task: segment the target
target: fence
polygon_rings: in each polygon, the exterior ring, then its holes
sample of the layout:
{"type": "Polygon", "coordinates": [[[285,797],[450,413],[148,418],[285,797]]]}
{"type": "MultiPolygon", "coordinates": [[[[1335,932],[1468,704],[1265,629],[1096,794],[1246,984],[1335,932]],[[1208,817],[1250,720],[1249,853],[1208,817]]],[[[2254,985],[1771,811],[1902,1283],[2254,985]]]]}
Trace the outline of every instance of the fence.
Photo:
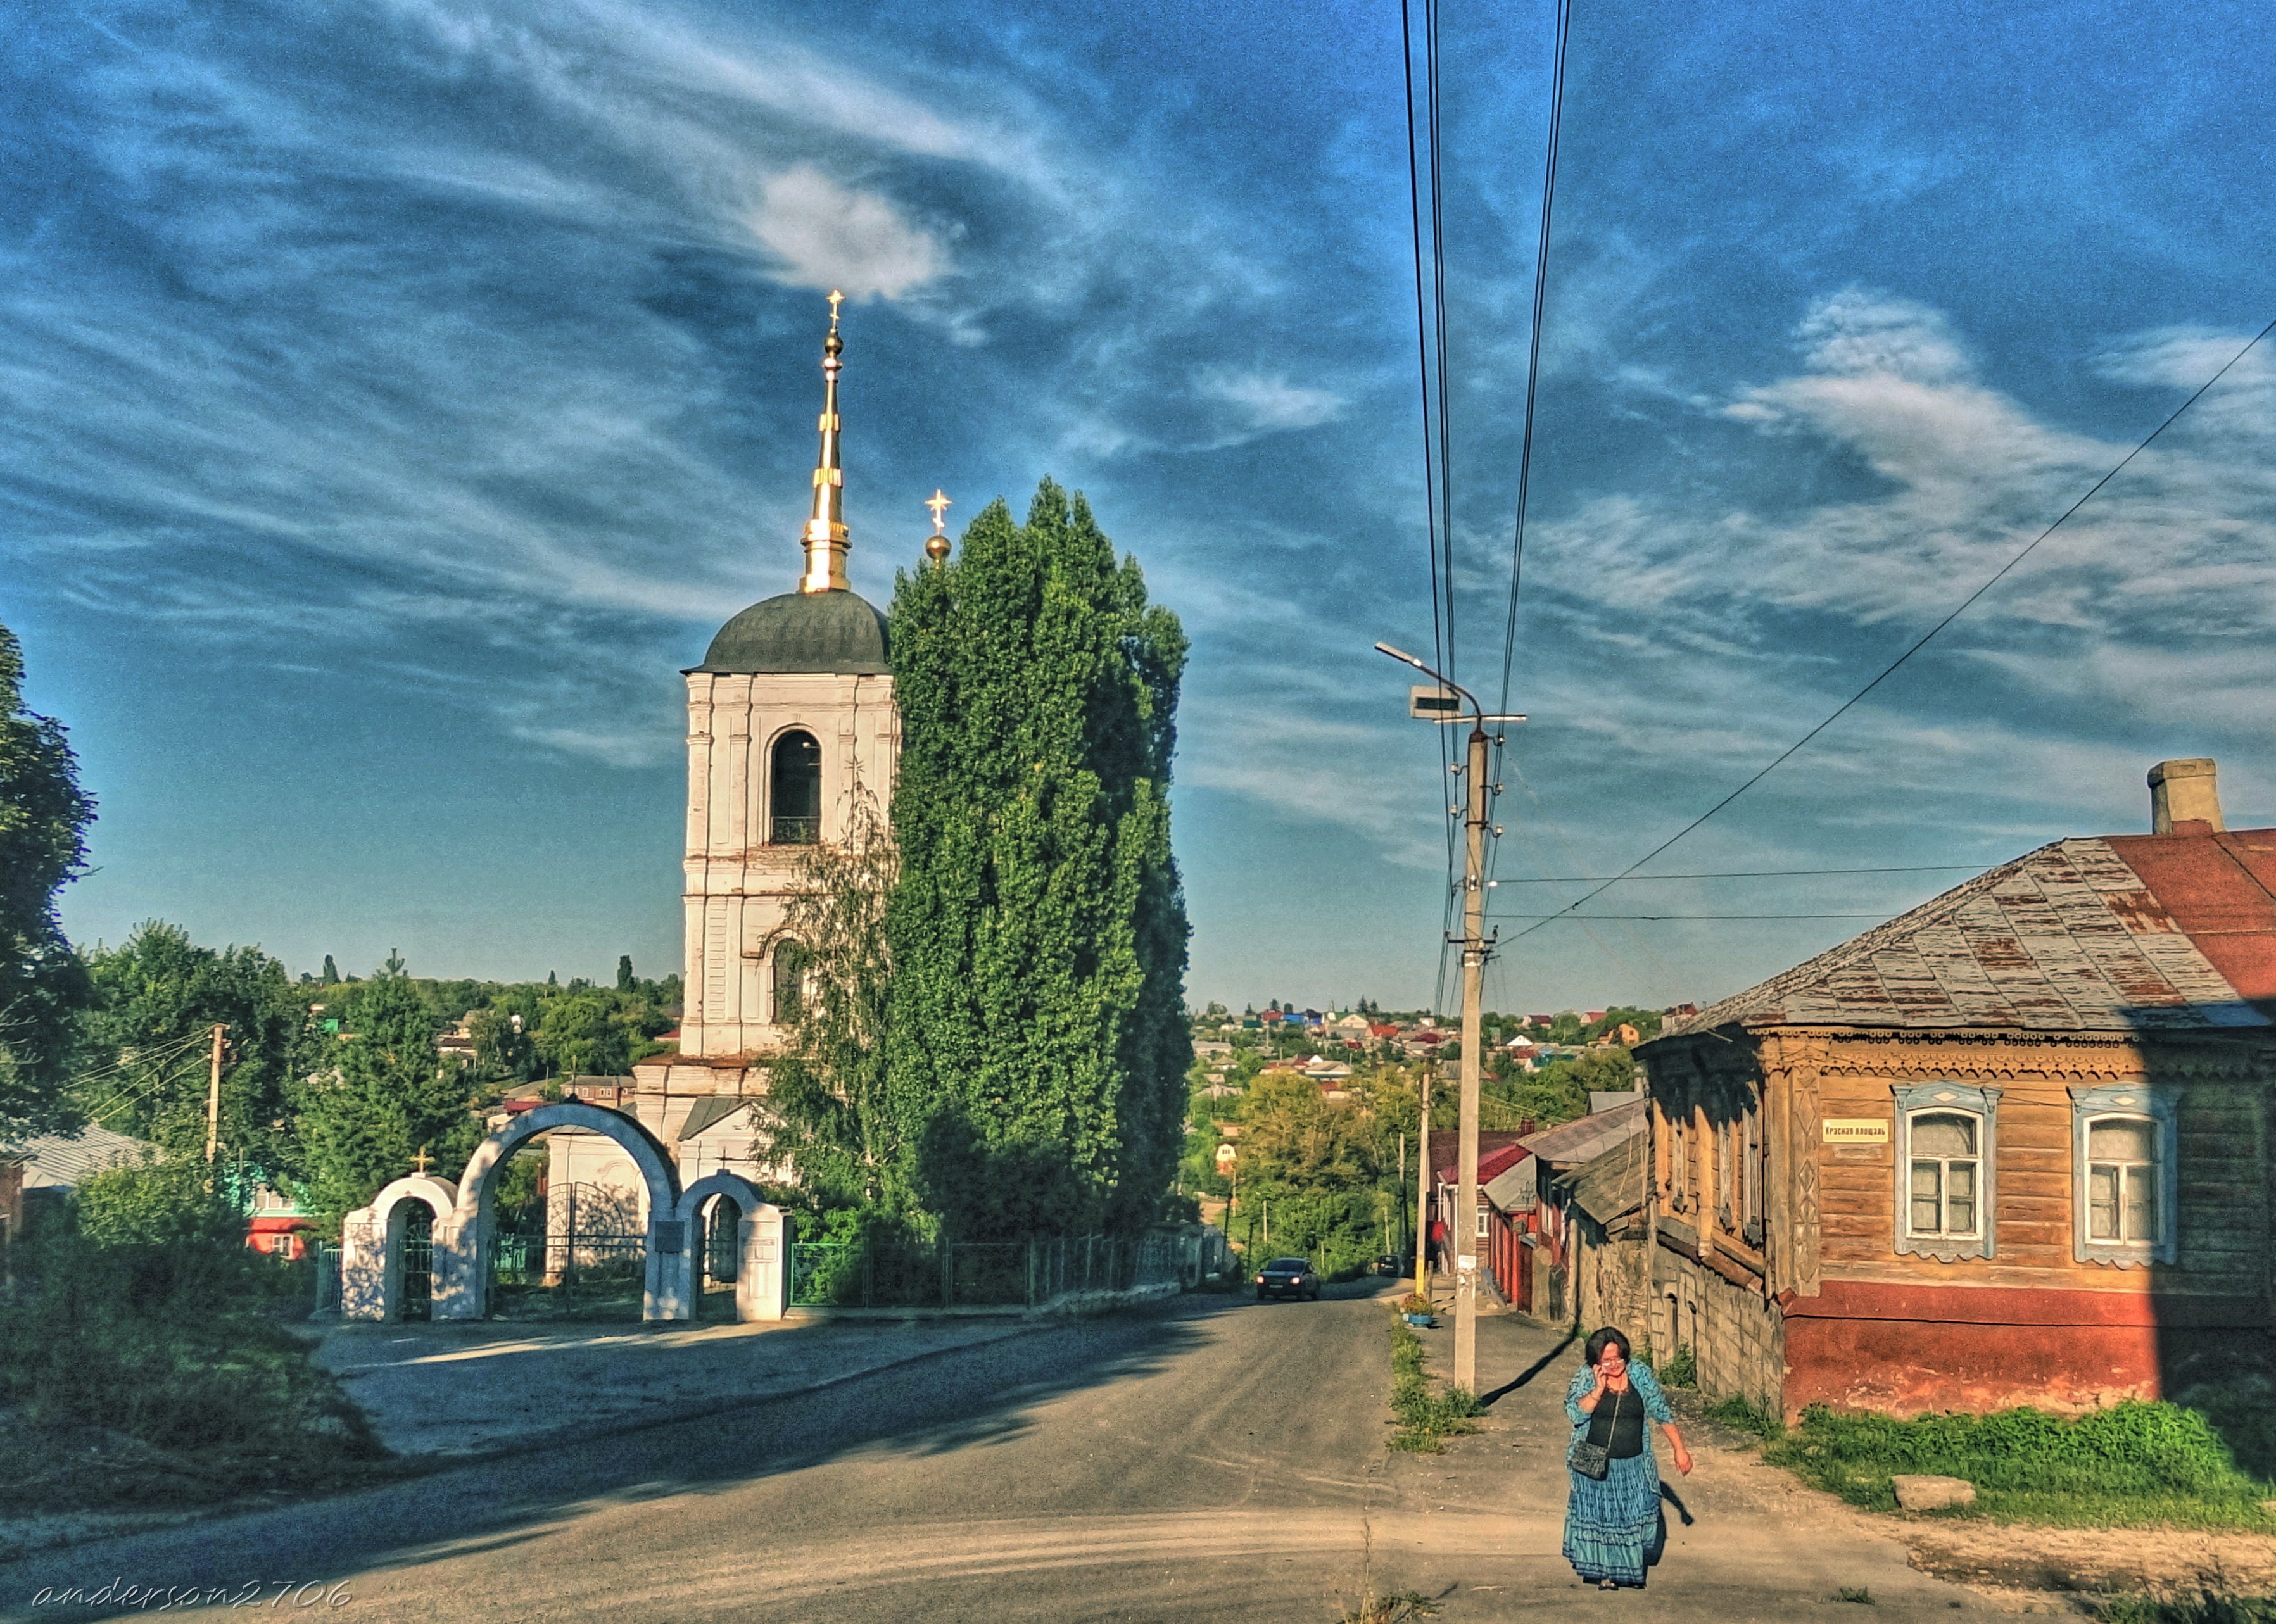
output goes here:
{"type": "Polygon", "coordinates": [[[1215,1230],[1157,1230],[1136,1236],[1093,1235],[1009,1242],[922,1242],[883,1239],[846,1242],[800,1242],[792,1247],[792,1301],[794,1306],[920,1308],[1036,1306],[1072,1292],[1126,1289],[1147,1284],[1198,1284],[1202,1276],[1222,1266],[1222,1238],[1215,1230]]]}

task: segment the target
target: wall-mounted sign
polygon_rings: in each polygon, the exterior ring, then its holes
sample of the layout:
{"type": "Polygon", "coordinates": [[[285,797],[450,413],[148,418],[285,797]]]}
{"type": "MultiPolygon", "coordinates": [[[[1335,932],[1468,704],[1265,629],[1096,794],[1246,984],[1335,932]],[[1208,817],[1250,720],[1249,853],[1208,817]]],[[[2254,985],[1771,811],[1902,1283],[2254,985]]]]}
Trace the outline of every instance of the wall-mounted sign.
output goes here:
{"type": "Polygon", "coordinates": [[[1822,1142],[1830,1144],[1885,1144],[1890,1142],[1891,1126],[1886,1119],[1828,1119],[1822,1120],[1822,1142]]]}

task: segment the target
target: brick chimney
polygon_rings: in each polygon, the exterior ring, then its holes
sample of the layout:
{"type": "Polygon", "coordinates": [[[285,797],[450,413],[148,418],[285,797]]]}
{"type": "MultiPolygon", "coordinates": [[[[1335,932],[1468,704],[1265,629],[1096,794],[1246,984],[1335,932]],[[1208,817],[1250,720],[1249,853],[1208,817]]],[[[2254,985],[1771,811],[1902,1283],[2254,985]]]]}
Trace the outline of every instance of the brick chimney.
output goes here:
{"type": "Polygon", "coordinates": [[[2224,831],[2226,828],[2217,792],[2215,761],[2209,757],[2163,761],[2151,768],[2147,777],[2151,796],[2152,834],[2164,834],[2224,831]],[[2207,831],[2182,829],[2179,825],[2192,822],[2205,823],[2207,831]]]}

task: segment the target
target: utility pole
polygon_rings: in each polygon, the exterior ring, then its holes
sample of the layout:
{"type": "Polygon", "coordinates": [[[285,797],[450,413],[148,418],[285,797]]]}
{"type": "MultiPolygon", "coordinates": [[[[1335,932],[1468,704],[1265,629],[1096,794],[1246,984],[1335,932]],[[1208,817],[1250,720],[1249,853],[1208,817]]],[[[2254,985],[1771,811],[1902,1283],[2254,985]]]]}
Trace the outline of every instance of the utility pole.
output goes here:
{"type": "Polygon", "coordinates": [[[1460,1130],[1456,1249],[1456,1317],[1453,1384],[1476,1393],[1476,1305],[1478,1268],[1478,1141],[1482,1071],[1482,983],[1487,951],[1483,925],[1484,854],[1488,819],[1488,738],[1481,720],[1475,722],[1468,740],[1467,775],[1468,807],[1462,943],[1462,1051],[1460,1071],[1460,1130]]]}
{"type": "Polygon", "coordinates": [[[1453,1385],[1476,1393],[1477,1169],[1483,1040],[1481,1011],[1483,968],[1491,947],[1483,930],[1485,842],[1488,832],[1498,833],[1491,820],[1487,723],[1523,722],[1523,716],[1487,716],[1468,690],[1411,655],[1380,641],[1376,649],[1434,679],[1439,687],[1410,690],[1410,715],[1440,723],[1470,722],[1466,760],[1460,770],[1465,775],[1465,802],[1460,810],[1466,826],[1462,936],[1456,940],[1462,955],[1462,1052],[1459,1077],[1459,1187],[1452,1236],[1455,1255],[1455,1330],[1453,1385]]]}
{"type": "Polygon", "coordinates": [[[1431,1067],[1425,1062],[1419,1075],[1420,1110],[1415,1244],[1416,1248],[1415,1294],[1429,1303],[1430,1288],[1428,1243],[1430,1172],[1429,1153],[1431,1067]]]}
{"type": "Polygon", "coordinates": [[[220,1089],[225,1026],[220,1022],[212,1027],[209,1090],[206,1116],[205,1161],[210,1165],[215,1162],[217,1151],[220,1089]]]}

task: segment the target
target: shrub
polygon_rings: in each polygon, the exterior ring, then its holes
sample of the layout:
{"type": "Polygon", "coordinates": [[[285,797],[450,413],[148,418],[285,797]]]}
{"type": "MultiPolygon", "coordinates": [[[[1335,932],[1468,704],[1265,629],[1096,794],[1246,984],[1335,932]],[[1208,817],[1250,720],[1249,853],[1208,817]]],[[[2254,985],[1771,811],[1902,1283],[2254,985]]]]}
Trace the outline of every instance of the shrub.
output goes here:
{"type": "Polygon", "coordinates": [[[78,1225],[34,1247],[23,1285],[0,1309],[0,1398],[14,1409],[11,1428],[30,1434],[4,1453],[42,1464],[7,1478],[0,1493],[27,1504],[211,1498],[254,1487],[313,1484],[383,1453],[362,1418],[274,1312],[274,1263],[243,1248],[240,1220],[204,1190],[203,1167],[156,1163],[99,1173],[81,1187],[78,1225]]]}
{"type": "Polygon", "coordinates": [[[1695,1388],[1697,1384],[1697,1366],[1695,1351],[1688,1347],[1678,1347],[1663,1367],[1656,1370],[1655,1374],[1664,1387],[1695,1388]]]}

